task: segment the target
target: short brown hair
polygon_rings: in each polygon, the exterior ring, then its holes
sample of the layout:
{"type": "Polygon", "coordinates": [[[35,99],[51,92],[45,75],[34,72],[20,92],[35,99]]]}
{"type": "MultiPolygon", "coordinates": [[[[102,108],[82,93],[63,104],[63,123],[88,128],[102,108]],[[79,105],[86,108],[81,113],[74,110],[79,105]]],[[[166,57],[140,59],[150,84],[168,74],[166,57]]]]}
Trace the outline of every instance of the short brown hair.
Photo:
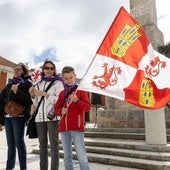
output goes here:
{"type": "Polygon", "coordinates": [[[70,66],[65,66],[62,70],[62,75],[65,73],[69,73],[73,72],[74,74],[74,68],[70,66]]]}

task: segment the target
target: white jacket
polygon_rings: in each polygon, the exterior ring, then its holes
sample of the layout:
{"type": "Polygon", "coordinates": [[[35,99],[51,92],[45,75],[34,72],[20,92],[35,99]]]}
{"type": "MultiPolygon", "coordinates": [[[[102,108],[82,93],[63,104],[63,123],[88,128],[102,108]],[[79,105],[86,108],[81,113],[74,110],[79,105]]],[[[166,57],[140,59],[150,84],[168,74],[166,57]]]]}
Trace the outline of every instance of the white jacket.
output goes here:
{"type": "MultiPolygon", "coordinates": [[[[49,96],[48,98],[44,97],[44,99],[41,103],[39,107],[38,112],[36,116],[35,122],[42,122],[51,121],[47,117],[47,115],[54,106],[58,98],[59,93],[63,90],[63,83],[60,81],[56,80],[51,86],[49,90],[46,92],[50,95],[49,96]]],[[[50,83],[51,82],[41,81],[35,86],[36,91],[37,89],[44,91],[45,91],[45,90],[48,86],[50,83]]],[[[33,103],[37,106],[39,101],[41,98],[41,96],[39,96],[32,99],[33,103]]],[[[57,120],[56,119],[56,117],[52,120],[53,121],[57,120]]]]}

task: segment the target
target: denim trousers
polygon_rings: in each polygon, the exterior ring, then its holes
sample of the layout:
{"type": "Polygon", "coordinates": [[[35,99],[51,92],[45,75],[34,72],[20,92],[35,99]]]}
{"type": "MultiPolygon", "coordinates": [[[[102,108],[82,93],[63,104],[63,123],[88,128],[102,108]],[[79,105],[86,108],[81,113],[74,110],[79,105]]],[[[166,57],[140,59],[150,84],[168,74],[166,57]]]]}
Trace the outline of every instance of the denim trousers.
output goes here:
{"type": "Polygon", "coordinates": [[[49,136],[49,140],[51,156],[51,165],[50,170],[58,170],[59,166],[59,153],[58,136],[58,121],[49,121],[47,122],[36,122],[37,132],[38,132],[38,136],[40,151],[40,170],[48,170],[48,134],[49,136]]]}
{"type": "Polygon", "coordinates": [[[18,157],[20,166],[20,170],[26,170],[27,168],[27,164],[26,159],[27,161],[26,154],[26,147],[24,139],[25,129],[25,117],[19,117],[15,118],[11,117],[6,117],[5,120],[5,126],[7,142],[8,149],[7,158],[6,166],[6,170],[10,170],[14,169],[16,160],[16,147],[18,151],[18,157]]]}
{"type": "Polygon", "coordinates": [[[80,170],[90,170],[87,156],[86,151],[84,139],[84,132],[76,131],[69,131],[67,132],[61,132],[61,137],[64,153],[64,165],[66,170],[73,170],[72,150],[72,141],[75,147],[78,161],[79,162],[80,170]]]}

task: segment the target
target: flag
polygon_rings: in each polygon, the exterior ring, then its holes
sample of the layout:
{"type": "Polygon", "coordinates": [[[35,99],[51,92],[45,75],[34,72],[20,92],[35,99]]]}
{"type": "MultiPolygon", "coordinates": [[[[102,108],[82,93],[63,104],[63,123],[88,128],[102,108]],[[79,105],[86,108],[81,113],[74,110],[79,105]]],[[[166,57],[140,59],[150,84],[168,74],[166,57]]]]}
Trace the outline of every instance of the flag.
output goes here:
{"type": "Polygon", "coordinates": [[[40,82],[42,71],[42,66],[40,66],[40,67],[32,72],[31,73],[31,77],[33,81],[34,86],[39,80],[40,82]]]}
{"type": "Polygon", "coordinates": [[[126,11],[124,7],[121,7],[103,40],[92,61],[90,65],[79,84],[78,89],[90,92],[92,92],[119,99],[145,109],[157,109],[162,107],[166,105],[170,100],[170,76],[167,74],[170,73],[170,61],[168,58],[153,50],[153,48],[144,30],[140,24],[126,11]]]}

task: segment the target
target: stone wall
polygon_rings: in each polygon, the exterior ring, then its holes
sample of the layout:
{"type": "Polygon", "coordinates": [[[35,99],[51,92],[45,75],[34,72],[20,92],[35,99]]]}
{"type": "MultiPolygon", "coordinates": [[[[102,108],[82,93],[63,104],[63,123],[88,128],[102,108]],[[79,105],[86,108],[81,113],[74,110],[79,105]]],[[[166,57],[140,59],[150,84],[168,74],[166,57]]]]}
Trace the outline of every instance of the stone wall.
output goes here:
{"type": "Polygon", "coordinates": [[[110,110],[98,111],[97,123],[97,127],[100,128],[112,128],[110,127],[117,128],[144,128],[144,112],[143,110],[129,109],[117,109],[115,110],[110,110]]]}
{"type": "MultiPolygon", "coordinates": [[[[145,128],[144,115],[144,110],[142,109],[117,109],[115,110],[103,110],[105,111],[98,110],[97,119],[97,127],[100,128],[145,128]]],[[[165,107],[165,114],[166,124],[166,128],[170,128],[170,111],[169,109],[165,107]]]]}

